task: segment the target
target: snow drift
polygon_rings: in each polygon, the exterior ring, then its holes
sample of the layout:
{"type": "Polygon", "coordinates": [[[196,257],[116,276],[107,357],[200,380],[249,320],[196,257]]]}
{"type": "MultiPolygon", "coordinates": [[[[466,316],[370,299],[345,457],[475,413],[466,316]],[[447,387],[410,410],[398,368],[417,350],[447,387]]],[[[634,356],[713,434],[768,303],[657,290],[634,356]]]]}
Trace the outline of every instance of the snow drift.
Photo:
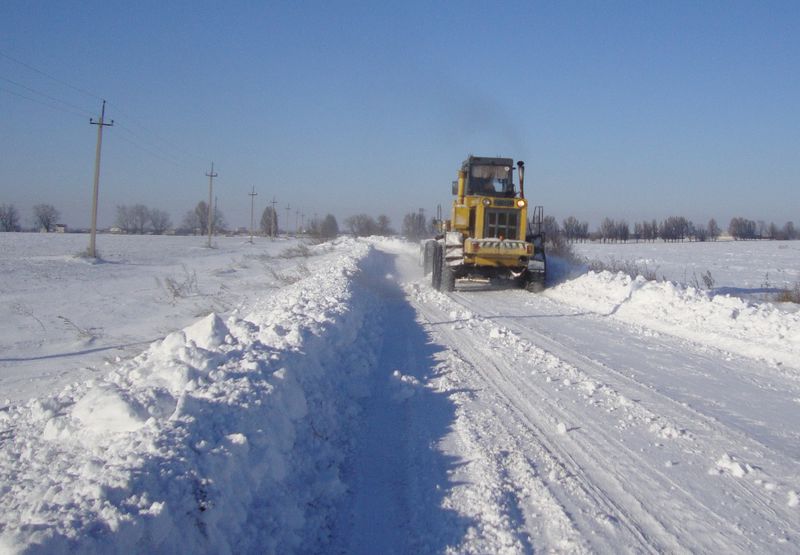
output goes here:
{"type": "Polygon", "coordinates": [[[769,303],[759,304],[728,295],[716,295],[690,287],[668,281],[662,282],[648,281],[639,275],[635,280],[624,274],[605,271],[599,273],[591,272],[553,288],[546,293],[548,297],[602,315],[606,315],[631,324],[690,340],[743,356],[764,360],[776,365],[785,365],[800,370],[800,313],[784,311],[769,303]]]}
{"type": "Polygon", "coordinates": [[[213,553],[315,551],[326,543],[333,505],[344,489],[338,473],[347,448],[348,428],[357,412],[357,398],[364,393],[359,386],[373,356],[368,324],[372,301],[368,294],[354,294],[361,264],[372,247],[347,239],[314,261],[324,269],[226,318],[214,313],[156,342],[137,357],[119,365],[105,378],[71,385],[58,394],[0,412],[4,432],[0,454],[0,483],[4,507],[0,531],[1,552],[92,552],[213,553]]]}

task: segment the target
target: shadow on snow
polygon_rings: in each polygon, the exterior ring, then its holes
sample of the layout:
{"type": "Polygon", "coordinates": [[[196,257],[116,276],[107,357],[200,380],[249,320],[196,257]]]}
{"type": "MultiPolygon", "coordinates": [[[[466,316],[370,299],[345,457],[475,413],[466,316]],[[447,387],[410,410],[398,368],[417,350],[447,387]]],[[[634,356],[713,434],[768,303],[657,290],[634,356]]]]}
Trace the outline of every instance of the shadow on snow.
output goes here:
{"type": "Polygon", "coordinates": [[[361,422],[352,459],[345,469],[344,477],[350,489],[338,524],[335,543],[340,551],[350,553],[435,553],[460,544],[473,521],[443,506],[444,499],[456,484],[447,475],[465,462],[441,452],[440,442],[448,434],[455,419],[455,405],[449,398],[456,391],[438,392],[426,386],[437,374],[437,355],[443,349],[434,343],[419,322],[401,287],[391,276],[397,275],[392,255],[375,250],[364,264],[364,273],[358,285],[381,300],[379,333],[382,338],[377,360],[371,375],[370,396],[363,400],[361,422]]]}

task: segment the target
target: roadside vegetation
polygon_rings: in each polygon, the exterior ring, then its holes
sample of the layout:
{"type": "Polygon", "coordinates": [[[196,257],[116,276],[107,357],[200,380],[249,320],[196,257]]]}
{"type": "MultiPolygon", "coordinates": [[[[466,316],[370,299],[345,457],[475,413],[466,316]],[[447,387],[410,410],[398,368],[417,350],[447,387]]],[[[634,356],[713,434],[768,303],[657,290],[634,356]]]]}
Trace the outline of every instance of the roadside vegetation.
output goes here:
{"type": "Polygon", "coordinates": [[[800,304],[800,280],[794,284],[794,286],[785,288],[775,294],[774,300],[775,302],[790,303],[800,304]]]}

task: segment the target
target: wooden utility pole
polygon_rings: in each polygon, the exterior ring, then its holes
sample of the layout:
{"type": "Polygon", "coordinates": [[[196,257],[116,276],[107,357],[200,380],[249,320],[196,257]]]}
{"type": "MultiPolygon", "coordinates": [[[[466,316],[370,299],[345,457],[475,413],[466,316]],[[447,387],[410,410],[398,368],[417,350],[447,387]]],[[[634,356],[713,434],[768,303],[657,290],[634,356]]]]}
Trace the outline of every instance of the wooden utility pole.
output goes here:
{"type": "Polygon", "coordinates": [[[248,193],[249,196],[251,196],[251,216],[250,237],[250,242],[252,245],[253,241],[254,211],[254,199],[257,194],[253,186],[251,193],[248,193]]]}
{"type": "Polygon", "coordinates": [[[212,201],[213,179],[219,175],[214,172],[214,165],[212,161],[211,166],[211,172],[204,174],[209,177],[209,189],[208,212],[207,220],[208,236],[208,241],[207,245],[209,248],[211,247],[213,223],[212,216],[212,201]]]}
{"type": "Polygon", "coordinates": [[[277,212],[275,208],[277,203],[273,195],[273,199],[271,203],[272,207],[272,213],[270,231],[271,239],[275,240],[274,239],[276,234],[277,228],[277,212]]]}
{"type": "Polygon", "coordinates": [[[98,131],[96,147],[96,155],[94,172],[93,191],[90,242],[88,250],[88,256],[96,259],[96,238],[97,216],[99,189],[99,179],[102,137],[103,127],[108,126],[113,126],[114,122],[112,119],[110,123],[104,123],[104,114],[106,101],[103,99],[99,121],[96,122],[90,118],[90,124],[98,126],[98,131]]]}

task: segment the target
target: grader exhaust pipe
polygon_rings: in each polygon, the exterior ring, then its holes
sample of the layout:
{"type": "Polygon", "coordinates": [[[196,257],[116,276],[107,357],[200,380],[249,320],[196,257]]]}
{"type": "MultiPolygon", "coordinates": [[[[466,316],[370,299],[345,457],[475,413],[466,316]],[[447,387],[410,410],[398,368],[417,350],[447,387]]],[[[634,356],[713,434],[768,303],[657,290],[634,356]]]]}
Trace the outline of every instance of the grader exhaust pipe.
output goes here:
{"type": "Polygon", "coordinates": [[[519,177],[520,193],[520,198],[525,198],[524,191],[524,161],[518,161],[517,164],[519,177]]]}

